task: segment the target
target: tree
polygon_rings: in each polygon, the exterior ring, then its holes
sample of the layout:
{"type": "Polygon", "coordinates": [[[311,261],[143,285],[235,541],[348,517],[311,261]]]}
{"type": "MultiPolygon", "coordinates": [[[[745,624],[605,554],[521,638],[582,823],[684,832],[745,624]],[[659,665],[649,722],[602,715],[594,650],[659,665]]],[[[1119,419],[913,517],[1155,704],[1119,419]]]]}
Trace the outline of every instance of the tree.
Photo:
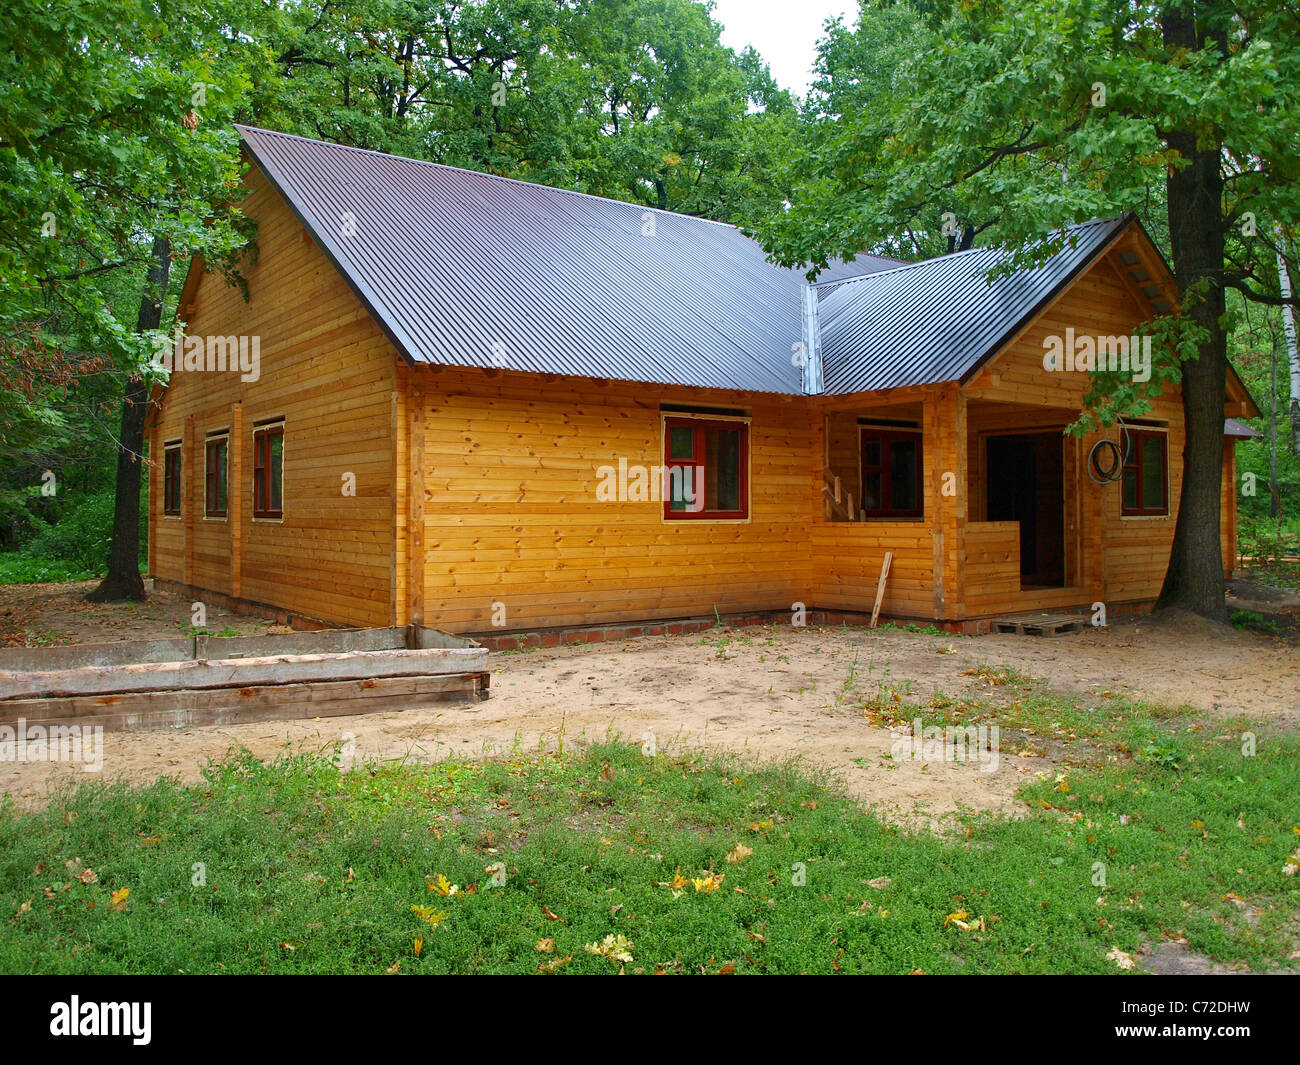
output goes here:
{"type": "MultiPolygon", "coordinates": [[[[1300,210],[1300,12],[1268,0],[986,0],[978,3],[907,5],[928,34],[926,50],[902,64],[880,112],[842,133],[822,127],[810,174],[796,191],[791,213],[757,232],[780,260],[793,265],[893,241],[924,211],[940,207],[986,228],[981,239],[1017,249],[1016,264],[1037,262],[1061,247],[1065,225],[1134,209],[1166,244],[1182,304],[1175,314],[1150,324],[1169,360],[1150,387],[1176,376],[1181,382],[1187,436],[1182,490],[1170,562],[1158,603],[1225,620],[1219,527],[1227,332],[1225,293],[1231,289],[1253,303],[1282,304],[1276,281],[1274,224],[1294,228],[1300,210]],[[855,181],[853,161],[867,151],[878,153],[867,183],[855,181]]],[[[1098,376],[1089,398],[1092,417],[1106,421],[1145,404],[1143,389],[1098,376]]],[[[863,2],[856,35],[871,37],[877,18],[896,17],[897,4],[863,2]]]]}
{"type": "MultiPolygon", "coordinates": [[[[235,29],[245,13],[235,4],[189,0],[156,5],[140,0],[16,0],[9,8],[0,55],[0,256],[0,375],[23,382],[25,366],[44,365],[65,385],[110,370],[119,376],[126,394],[121,436],[112,441],[119,454],[114,534],[107,577],[96,596],[144,598],[138,560],[139,493],[146,378],[154,349],[152,332],[160,323],[172,248],[206,253],[217,263],[245,238],[235,208],[238,185],[233,131],[228,128],[229,105],[244,91],[245,40],[235,29]],[[129,315],[119,315],[110,297],[122,291],[121,279],[147,275],[145,304],[129,304],[129,315]]],[[[25,392],[34,417],[41,416],[38,390],[25,392]]]]}

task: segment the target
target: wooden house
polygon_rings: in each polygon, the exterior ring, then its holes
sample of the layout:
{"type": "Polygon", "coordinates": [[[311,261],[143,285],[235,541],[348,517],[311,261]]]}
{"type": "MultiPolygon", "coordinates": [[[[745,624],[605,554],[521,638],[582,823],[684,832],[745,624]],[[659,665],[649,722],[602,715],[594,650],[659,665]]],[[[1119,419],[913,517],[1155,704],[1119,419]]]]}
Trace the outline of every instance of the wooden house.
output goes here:
{"type": "MultiPolygon", "coordinates": [[[[885,552],[894,558],[882,605],[885,616],[968,628],[1007,612],[1150,603],[1162,584],[1176,515],[1184,447],[1179,390],[1166,390],[1143,421],[1083,438],[1064,435],[1087,391],[1086,341],[1114,358],[1138,326],[1176,298],[1166,265],[1131,216],[1086,224],[1044,265],[988,282],[998,252],[984,248],[911,265],[870,256],[832,266],[815,284],[767,262],[761,248],[730,226],[517,181],[242,127],[249,167],[245,210],[258,224],[257,253],[243,267],[248,296],[196,260],[185,282],[174,371],[150,416],[149,572],[159,581],[209,597],[328,622],[361,625],[428,624],[459,633],[513,633],[799,610],[869,615],[885,552]],[[1068,341],[1065,364],[1047,364],[1068,341]]],[[[1236,473],[1230,445],[1223,465],[1223,555],[1233,558],[1236,473]]],[[[1224,416],[1259,413],[1231,373],[1224,416]]]]}

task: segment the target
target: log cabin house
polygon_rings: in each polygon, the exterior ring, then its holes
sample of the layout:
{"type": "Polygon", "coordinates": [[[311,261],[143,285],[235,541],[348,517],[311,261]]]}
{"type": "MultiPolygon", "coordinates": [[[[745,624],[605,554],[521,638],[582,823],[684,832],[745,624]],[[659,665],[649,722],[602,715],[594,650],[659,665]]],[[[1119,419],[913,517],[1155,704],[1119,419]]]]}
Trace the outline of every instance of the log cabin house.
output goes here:
{"type": "MultiPolygon", "coordinates": [[[[870,615],[885,551],[893,554],[882,614],[971,632],[993,615],[1104,604],[1111,609],[1149,604],[1162,585],[1176,516],[1184,445],[1180,393],[1167,389],[1144,420],[1128,425],[1122,467],[1108,485],[1089,476],[1089,454],[1117,428],[1080,439],[1062,432],[1078,415],[1090,374],[1044,369],[1054,337],[1126,338],[1176,299],[1168,268],[1131,216],[1082,224],[1047,263],[988,282],[998,251],[984,248],[912,264],[867,255],[826,269],[815,284],[767,262],[760,247],[731,226],[523,182],[240,126],[249,166],[245,209],[258,225],[257,252],[243,266],[247,295],[196,259],[185,281],[180,312],[197,355],[253,337],[259,365],[242,374],[184,356],[150,411],[149,571],[159,582],[210,599],[341,625],[426,624],[465,634],[539,633],[790,611],[797,604],[828,617],[870,615]]],[[[1222,519],[1225,560],[1235,554],[1234,448],[1225,447],[1222,519]]],[[[1230,372],[1224,417],[1258,414],[1242,383],[1230,372]]]]}

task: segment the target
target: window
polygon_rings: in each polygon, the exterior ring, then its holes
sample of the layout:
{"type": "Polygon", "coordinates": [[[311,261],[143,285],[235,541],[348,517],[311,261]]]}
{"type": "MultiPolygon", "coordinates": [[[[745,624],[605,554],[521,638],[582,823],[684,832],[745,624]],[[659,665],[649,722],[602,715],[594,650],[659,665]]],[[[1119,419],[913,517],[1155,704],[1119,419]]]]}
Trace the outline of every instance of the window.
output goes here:
{"type": "Polygon", "coordinates": [[[905,429],[891,430],[863,426],[861,433],[862,455],[862,508],[868,517],[921,517],[923,513],[922,474],[922,437],[920,432],[905,429]]]}
{"type": "Polygon", "coordinates": [[[225,517],[227,513],[228,435],[209,436],[206,442],[205,453],[205,517],[225,517]]]}
{"type": "Polygon", "coordinates": [[[1122,475],[1122,516],[1168,516],[1167,470],[1167,434],[1163,432],[1130,430],[1128,432],[1129,442],[1122,475]]]}
{"type": "Polygon", "coordinates": [[[748,425],[742,422],[666,417],[665,422],[665,469],[664,514],[667,519],[742,519],[748,517],[748,425]]]}
{"type": "Polygon", "coordinates": [[[282,423],[255,428],[254,432],[254,465],[253,470],[254,518],[279,518],[283,516],[282,488],[283,466],[283,445],[284,427],[282,423]]]}
{"type": "Polygon", "coordinates": [[[180,441],[165,443],[164,450],[163,485],[164,515],[179,516],[181,511],[181,458],[182,454],[180,441]]]}

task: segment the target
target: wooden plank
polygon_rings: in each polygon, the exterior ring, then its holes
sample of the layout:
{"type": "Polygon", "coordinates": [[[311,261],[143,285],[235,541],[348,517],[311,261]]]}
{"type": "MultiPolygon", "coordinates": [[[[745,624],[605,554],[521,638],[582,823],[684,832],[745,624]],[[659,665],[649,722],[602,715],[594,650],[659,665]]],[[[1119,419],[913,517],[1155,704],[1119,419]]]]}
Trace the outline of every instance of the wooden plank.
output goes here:
{"type": "Polygon", "coordinates": [[[423,626],[425,619],[425,589],[427,577],[425,534],[426,462],[426,404],[422,377],[416,368],[408,374],[408,441],[409,453],[407,473],[408,490],[407,523],[408,557],[407,572],[408,620],[412,626],[423,626]]]}
{"type": "Polygon", "coordinates": [[[870,628],[876,628],[887,581],[892,563],[893,555],[892,551],[887,551],[884,555],[870,622],[870,628]]]}
{"type": "Polygon", "coordinates": [[[160,640],[126,640],[116,642],[32,648],[20,647],[0,648],[0,670],[18,672],[60,670],[93,667],[102,668],[151,662],[161,663],[182,661],[194,657],[195,643],[194,638],[173,638],[160,640]]]}
{"type": "Polygon", "coordinates": [[[460,673],[360,679],[326,682],[236,688],[196,689],[8,701],[0,705],[0,724],[14,726],[20,720],[47,728],[98,726],[108,731],[119,730],[236,725],[260,721],[317,718],[419,709],[441,701],[488,696],[490,676],[485,670],[460,673]]]}
{"type": "Polygon", "coordinates": [[[35,672],[0,672],[0,701],[20,698],[102,694],[177,689],[277,685],[304,682],[421,675],[484,670],[487,663],[487,650],[482,648],[438,648],[432,649],[298,655],[218,660],[124,665],[103,669],[81,669],[35,672]]]}
{"type": "Polygon", "coordinates": [[[245,492],[251,496],[252,488],[251,473],[246,487],[244,481],[244,462],[243,405],[239,401],[231,405],[230,420],[228,496],[227,503],[228,512],[229,574],[230,595],[235,598],[242,597],[242,538],[245,492]]]}

